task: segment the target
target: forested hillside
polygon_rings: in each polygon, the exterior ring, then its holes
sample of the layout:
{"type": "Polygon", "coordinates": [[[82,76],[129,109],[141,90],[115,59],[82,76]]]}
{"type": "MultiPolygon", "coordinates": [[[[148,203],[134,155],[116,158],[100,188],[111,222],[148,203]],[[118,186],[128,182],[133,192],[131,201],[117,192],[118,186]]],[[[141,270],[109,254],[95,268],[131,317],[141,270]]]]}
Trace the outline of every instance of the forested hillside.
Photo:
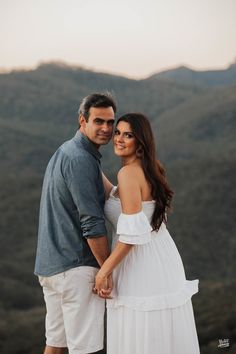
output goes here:
{"type": "MultiPolygon", "coordinates": [[[[109,90],[115,95],[119,109],[117,115],[130,111],[143,112],[150,118],[157,141],[158,156],[166,168],[170,183],[175,192],[173,213],[169,217],[169,229],[181,253],[188,279],[200,278],[200,292],[193,299],[202,354],[213,354],[223,349],[218,349],[218,339],[230,338],[228,353],[236,353],[236,306],[233,296],[236,289],[235,275],[236,225],[235,215],[236,143],[236,71],[234,65],[224,71],[185,73],[182,68],[177,70],[155,75],[144,80],[134,80],[55,63],[40,65],[35,71],[18,71],[0,75],[0,161],[1,167],[0,184],[0,235],[1,247],[0,272],[1,283],[0,300],[0,354],[41,354],[44,341],[44,307],[41,291],[33,272],[37,234],[38,212],[42,180],[46,164],[55,150],[63,141],[72,138],[77,128],[77,111],[81,99],[89,93],[109,90]]],[[[121,163],[113,156],[112,144],[101,150],[103,157],[103,168],[108,177],[116,184],[116,175],[121,163]]]]}

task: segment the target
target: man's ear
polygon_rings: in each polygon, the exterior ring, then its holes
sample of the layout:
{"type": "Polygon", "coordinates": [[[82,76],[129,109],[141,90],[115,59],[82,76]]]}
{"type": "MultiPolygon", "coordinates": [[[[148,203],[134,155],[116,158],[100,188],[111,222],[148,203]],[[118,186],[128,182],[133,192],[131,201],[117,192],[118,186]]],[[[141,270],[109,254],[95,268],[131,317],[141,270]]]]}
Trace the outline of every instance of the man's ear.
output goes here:
{"type": "Polygon", "coordinates": [[[80,126],[84,128],[86,123],[86,121],[85,117],[81,114],[79,117],[79,122],[80,126]]]}

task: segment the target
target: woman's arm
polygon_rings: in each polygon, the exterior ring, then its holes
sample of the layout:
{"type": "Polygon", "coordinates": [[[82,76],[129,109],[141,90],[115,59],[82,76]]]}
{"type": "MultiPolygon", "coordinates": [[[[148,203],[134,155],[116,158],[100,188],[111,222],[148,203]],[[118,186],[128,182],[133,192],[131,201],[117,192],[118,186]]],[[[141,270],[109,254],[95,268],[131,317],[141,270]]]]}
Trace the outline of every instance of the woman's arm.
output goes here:
{"type": "MultiPolygon", "coordinates": [[[[119,171],[118,175],[119,195],[121,200],[122,210],[123,213],[131,215],[137,213],[141,211],[141,205],[142,201],[141,196],[141,190],[136,178],[135,168],[129,166],[125,166],[119,171]]],[[[118,241],[115,248],[111,254],[103,264],[101,268],[96,277],[96,283],[95,287],[100,295],[100,296],[105,297],[110,294],[111,290],[112,289],[104,290],[104,285],[107,281],[107,277],[110,276],[113,270],[124,258],[129,252],[133,246],[133,245],[123,243],[118,241]],[[105,294],[105,296],[101,296],[105,294]]]]}
{"type": "Polygon", "coordinates": [[[114,268],[118,265],[129,252],[133,246],[134,245],[125,244],[118,241],[116,246],[112,253],[111,254],[103,264],[103,265],[99,271],[96,276],[95,286],[95,290],[100,297],[106,298],[110,298],[110,294],[112,290],[112,272],[114,268]]]}
{"type": "Polygon", "coordinates": [[[113,185],[104,174],[102,171],[103,184],[104,186],[106,199],[108,199],[111,191],[113,187],[113,185]]]}

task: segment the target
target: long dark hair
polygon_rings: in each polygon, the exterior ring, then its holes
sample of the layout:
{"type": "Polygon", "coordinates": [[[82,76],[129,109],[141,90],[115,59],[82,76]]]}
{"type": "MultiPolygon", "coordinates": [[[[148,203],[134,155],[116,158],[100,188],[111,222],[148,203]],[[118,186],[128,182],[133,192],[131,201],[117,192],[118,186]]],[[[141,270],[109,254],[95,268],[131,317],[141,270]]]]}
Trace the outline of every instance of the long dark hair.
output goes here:
{"type": "Polygon", "coordinates": [[[166,213],[171,209],[171,201],[174,194],[167,181],[165,171],[159,160],[157,160],[155,142],[151,126],[147,117],[139,113],[129,113],[120,117],[117,122],[116,127],[121,120],[130,124],[132,131],[137,141],[138,148],[137,151],[137,155],[140,159],[144,174],[151,187],[151,193],[152,197],[156,202],[154,211],[152,216],[151,225],[154,230],[158,230],[162,222],[167,222],[166,213]]]}

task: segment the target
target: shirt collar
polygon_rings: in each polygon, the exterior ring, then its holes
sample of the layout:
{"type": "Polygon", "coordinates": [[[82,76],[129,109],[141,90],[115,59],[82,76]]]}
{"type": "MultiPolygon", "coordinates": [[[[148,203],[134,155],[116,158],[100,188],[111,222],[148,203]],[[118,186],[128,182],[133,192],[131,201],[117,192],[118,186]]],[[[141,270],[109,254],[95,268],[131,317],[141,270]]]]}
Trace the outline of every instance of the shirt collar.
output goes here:
{"type": "Polygon", "coordinates": [[[74,139],[79,146],[81,146],[87,151],[94,156],[99,160],[100,160],[102,156],[100,152],[98,150],[94,143],[87,138],[82,132],[78,130],[75,135],[74,138],[74,139]]]}

